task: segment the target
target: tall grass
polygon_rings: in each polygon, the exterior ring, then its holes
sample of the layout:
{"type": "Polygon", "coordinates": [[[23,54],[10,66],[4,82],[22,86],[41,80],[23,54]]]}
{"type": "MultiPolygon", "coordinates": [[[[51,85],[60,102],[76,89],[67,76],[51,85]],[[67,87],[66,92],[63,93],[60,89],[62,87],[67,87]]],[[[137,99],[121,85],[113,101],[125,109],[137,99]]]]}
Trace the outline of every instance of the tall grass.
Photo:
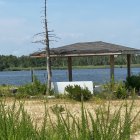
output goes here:
{"type": "Polygon", "coordinates": [[[24,108],[24,104],[20,102],[18,108],[16,101],[11,107],[5,106],[5,101],[0,101],[0,140],[130,140],[131,130],[134,122],[139,113],[139,112],[134,116],[132,118],[132,113],[134,105],[134,101],[128,107],[128,103],[123,104],[113,113],[109,110],[111,110],[110,104],[107,105],[107,108],[103,106],[101,106],[95,110],[94,109],[94,113],[89,111],[85,109],[84,105],[82,102],[81,109],[81,116],[79,117],[74,116],[69,110],[65,108],[65,114],[63,114],[58,108],[54,113],[56,117],[56,121],[52,120],[49,112],[46,105],[45,106],[45,113],[44,120],[42,126],[38,128],[34,123],[24,108]],[[125,107],[125,112],[124,110],[125,107]]]}

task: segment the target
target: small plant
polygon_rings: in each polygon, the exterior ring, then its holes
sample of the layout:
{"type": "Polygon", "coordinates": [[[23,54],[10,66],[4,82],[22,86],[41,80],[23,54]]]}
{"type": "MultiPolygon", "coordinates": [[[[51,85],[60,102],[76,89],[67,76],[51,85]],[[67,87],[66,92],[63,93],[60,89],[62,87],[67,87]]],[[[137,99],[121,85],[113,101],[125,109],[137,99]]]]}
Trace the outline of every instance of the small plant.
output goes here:
{"type": "Polygon", "coordinates": [[[120,83],[120,85],[119,83],[115,93],[116,97],[116,98],[121,99],[129,98],[128,97],[129,95],[127,90],[124,84],[120,83]]]}
{"type": "Polygon", "coordinates": [[[66,87],[65,90],[68,94],[69,98],[79,101],[83,100],[84,101],[85,101],[89,100],[92,96],[91,92],[89,91],[87,87],[83,88],[82,89],[79,85],[75,85],[73,86],[70,85],[66,87]]]}
{"type": "Polygon", "coordinates": [[[34,78],[34,82],[32,83],[27,84],[19,87],[18,92],[17,94],[21,94],[34,96],[37,95],[41,94],[45,94],[46,90],[46,85],[41,83],[35,76],[34,78]]]}
{"type": "Polygon", "coordinates": [[[58,99],[67,99],[69,97],[65,94],[55,94],[55,97],[58,99]]]}
{"type": "Polygon", "coordinates": [[[116,99],[116,96],[114,94],[107,91],[101,91],[103,92],[96,93],[93,95],[97,98],[102,99],[108,99],[106,100],[112,99],[116,99]]]}
{"type": "Polygon", "coordinates": [[[129,94],[127,89],[124,83],[120,82],[117,83],[113,82],[114,83],[111,82],[109,83],[108,83],[103,86],[104,90],[102,91],[103,92],[96,95],[100,97],[100,98],[109,99],[124,99],[129,97],[129,94]]]}
{"type": "Polygon", "coordinates": [[[116,89],[118,85],[117,82],[116,84],[113,77],[110,82],[108,82],[105,84],[103,86],[104,91],[110,93],[114,93],[112,92],[116,91],[116,89]]]}
{"type": "Polygon", "coordinates": [[[53,113],[56,114],[60,113],[66,110],[65,109],[62,105],[58,106],[57,104],[53,106],[51,107],[50,107],[53,113]]]}
{"type": "Polygon", "coordinates": [[[126,78],[126,83],[125,81],[126,88],[130,89],[134,89],[134,87],[136,91],[139,92],[140,88],[140,74],[138,75],[133,75],[129,77],[126,78]]]}
{"type": "Polygon", "coordinates": [[[130,90],[130,95],[132,98],[133,99],[137,99],[138,98],[138,94],[136,92],[135,88],[130,90]]]}
{"type": "Polygon", "coordinates": [[[19,93],[15,95],[16,100],[17,99],[21,99],[26,98],[26,99],[30,97],[30,95],[23,93],[19,93]]]}
{"type": "Polygon", "coordinates": [[[6,85],[1,85],[0,88],[0,94],[1,98],[3,96],[12,96],[12,94],[11,90],[12,86],[6,85]]]}
{"type": "Polygon", "coordinates": [[[50,96],[55,94],[55,90],[54,89],[50,89],[49,94],[50,96]]]}

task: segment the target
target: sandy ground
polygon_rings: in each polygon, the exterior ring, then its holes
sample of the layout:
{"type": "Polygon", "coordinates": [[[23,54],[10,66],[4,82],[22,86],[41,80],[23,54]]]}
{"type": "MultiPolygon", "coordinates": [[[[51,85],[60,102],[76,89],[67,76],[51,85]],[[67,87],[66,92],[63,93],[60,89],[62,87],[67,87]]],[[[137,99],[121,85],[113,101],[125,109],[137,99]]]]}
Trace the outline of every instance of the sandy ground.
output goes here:
{"type": "MultiPolygon", "coordinates": [[[[80,112],[81,104],[79,102],[71,101],[60,99],[52,99],[46,102],[45,100],[26,100],[24,104],[24,106],[27,111],[30,115],[34,122],[35,122],[39,125],[38,126],[42,124],[43,119],[45,112],[45,108],[44,104],[46,103],[46,105],[50,113],[52,119],[55,121],[55,116],[51,109],[53,107],[57,104],[57,105],[62,106],[68,109],[73,115],[80,116],[80,112]]],[[[100,101],[92,101],[84,103],[85,108],[91,112],[95,113],[94,112],[94,110],[102,104],[102,105],[106,106],[108,103],[107,101],[103,101],[99,100],[100,101]]],[[[110,109],[112,113],[117,109],[119,108],[119,106],[124,102],[122,101],[111,101],[110,103],[111,107],[110,109]]],[[[133,135],[132,136],[132,140],[140,140],[140,115],[139,115],[136,120],[136,124],[139,124],[139,130],[133,135]]],[[[136,100],[134,104],[133,115],[137,114],[138,111],[140,111],[140,100],[136,100]]],[[[13,100],[12,98],[8,98],[6,101],[6,106],[12,105],[13,104],[13,100]]],[[[131,104],[131,101],[129,101],[127,102],[131,104]]],[[[123,109],[124,109],[123,107],[122,111],[123,113],[123,109]]],[[[65,114],[65,111],[64,112],[65,114]]]]}

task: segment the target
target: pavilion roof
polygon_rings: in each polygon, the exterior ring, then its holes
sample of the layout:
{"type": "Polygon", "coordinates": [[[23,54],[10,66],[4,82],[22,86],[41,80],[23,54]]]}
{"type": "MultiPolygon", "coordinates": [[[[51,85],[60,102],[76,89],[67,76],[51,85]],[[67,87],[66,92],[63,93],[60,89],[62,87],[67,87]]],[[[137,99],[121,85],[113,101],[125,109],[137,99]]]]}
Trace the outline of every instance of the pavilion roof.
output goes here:
{"type": "MultiPolygon", "coordinates": [[[[108,55],[131,54],[140,54],[140,50],[138,49],[128,47],[120,45],[109,43],[104,42],[100,41],[95,41],[97,42],[85,42],[72,44],[56,48],[51,48],[50,51],[50,56],[53,57],[58,57],[75,56],[84,56],[101,55],[108,55]]],[[[30,55],[32,57],[45,57],[46,55],[45,51],[40,51],[42,52],[36,52],[30,55]]]]}

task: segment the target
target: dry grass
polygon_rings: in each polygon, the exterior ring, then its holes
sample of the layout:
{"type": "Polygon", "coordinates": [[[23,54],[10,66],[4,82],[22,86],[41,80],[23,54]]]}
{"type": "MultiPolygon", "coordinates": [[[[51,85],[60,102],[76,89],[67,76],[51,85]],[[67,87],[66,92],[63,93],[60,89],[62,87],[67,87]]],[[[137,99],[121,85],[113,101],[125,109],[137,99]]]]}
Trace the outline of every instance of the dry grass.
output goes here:
{"type": "MultiPolygon", "coordinates": [[[[81,103],[79,102],[71,101],[60,99],[52,99],[48,101],[44,100],[39,100],[35,99],[37,100],[26,100],[22,102],[24,102],[24,106],[27,111],[30,115],[34,122],[38,124],[39,127],[42,123],[45,113],[45,108],[44,104],[46,103],[46,105],[48,109],[52,120],[55,121],[55,114],[53,113],[51,108],[55,106],[56,104],[65,108],[71,112],[71,114],[77,116],[77,117],[81,115],[80,108],[81,110],[81,103]]],[[[109,102],[108,101],[104,101],[100,100],[102,101],[95,101],[85,102],[84,104],[85,108],[94,114],[94,110],[102,104],[105,108],[109,102]]],[[[119,109],[119,108],[122,103],[124,107],[122,109],[122,117],[125,110],[124,110],[125,108],[124,101],[120,101],[122,100],[118,101],[110,101],[111,110],[110,110],[113,114],[115,110],[119,109]]],[[[136,131],[134,135],[132,136],[132,140],[139,140],[140,138],[140,133],[139,135],[140,129],[140,117],[139,115],[135,122],[135,130],[133,131],[136,131]]],[[[136,100],[134,104],[133,115],[135,116],[140,109],[140,100],[136,100]]],[[[14,100],[13,98],[7,98],[5,104],[6,102],[6,106],[10,106],[13,104],[14,100]]],[[[132,101],[130,100],[126,101],[128,102],[128,103],[132,101]]],[[[18,107],[18,102],[16,104],[18,107]]],[[[65,116],[65,111],[63,113],[65,116]]]]}

